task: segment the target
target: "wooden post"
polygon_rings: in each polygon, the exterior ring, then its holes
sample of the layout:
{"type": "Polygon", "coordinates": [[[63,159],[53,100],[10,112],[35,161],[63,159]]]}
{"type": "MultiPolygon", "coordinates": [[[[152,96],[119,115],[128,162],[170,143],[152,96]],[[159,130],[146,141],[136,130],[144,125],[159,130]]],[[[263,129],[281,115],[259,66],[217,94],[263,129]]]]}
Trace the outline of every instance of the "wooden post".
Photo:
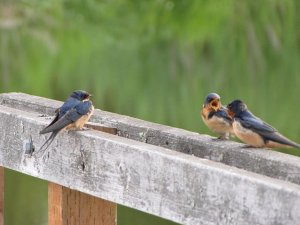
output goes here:
{"type": "Polygon", "coordinates": [[[48,219],[49,225],[116,225],[116,204],[111,202],[82,193],[78,191],[73,190],[54,183],[49,183],[48,188],[48,219]]]}
{"type": "Polygon", "coordinates": [[[4,225],[4,167],[0,167],[0,225],[4,225]]]}
{"type": "MultiPolygon", "coordinates": [[[[117,225],[117,218],[116,214],[117,208],[117,204],[98,198],[94,197],[78,191],[72,190],[63,186],[53,183],[49,182],[48,187],[48,224],[51,225],[117,225]]],[[[92,128],[98,130],[103,131],[109,133],[116,134],[116,128],[107,128],[93,124],[92,128]]]]}

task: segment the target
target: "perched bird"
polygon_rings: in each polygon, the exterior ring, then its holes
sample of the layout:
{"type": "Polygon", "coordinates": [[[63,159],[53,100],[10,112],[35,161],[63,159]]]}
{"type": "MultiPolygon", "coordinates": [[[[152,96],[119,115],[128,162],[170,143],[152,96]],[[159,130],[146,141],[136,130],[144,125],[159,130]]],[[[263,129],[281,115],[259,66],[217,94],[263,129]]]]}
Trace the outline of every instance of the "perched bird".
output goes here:
{"type": "Polygon", "coordinates": [[[94,108],[92,102],[88,99],[91,95],[87,92],[80,90],[75,90],[69,97],[60,108],[56,110],[56,115],[52,122],[39,133],[42,134],[53,132],[50,136],[42,146],[41,149],[48,143],[45,149],[46,150],[60,131],[64,129],[67,130],[78,130],[82,129],[84,125],[89,119],[93,112],[94,108]]]}
{"type": "Polygon", "coordinates": [[[233,133],[232,126],[232,119],[228,116],[227,111],[225,107],[221,105],[220,96],[215,93],[211,93],[206,96],[201,112],[201,116],[203,120],[207,127],[211,129],[212,131],[222,135],[218,138],[224,140],[224,139],[228,139],[230,134],[233,133]]]}
{"type": "Polygon", "coordinates": [[[248,109],[246,105],[240,100],[234,100],[227,106],[228,110],[228,114],[233,118],[233,130],[235,134],[239,139],[253,147],[267,147],[274,148],[287,147],[291,147],[300,148],[300,145],[292,141],[285,137],[281,134],[274,128],[270,125],[266,123],[259,118],[253,115],[248,109]]]}

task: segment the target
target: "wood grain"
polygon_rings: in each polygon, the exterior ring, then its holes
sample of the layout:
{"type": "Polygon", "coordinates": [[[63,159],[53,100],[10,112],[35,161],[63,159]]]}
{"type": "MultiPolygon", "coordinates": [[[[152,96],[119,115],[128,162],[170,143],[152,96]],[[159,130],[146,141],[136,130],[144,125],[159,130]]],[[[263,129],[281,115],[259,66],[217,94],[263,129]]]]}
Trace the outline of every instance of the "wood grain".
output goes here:
{"type": "Polygon", "coordinates": [[[48,216],[48,224],[51,225],[116,225],[116,215],[117,205],[114,203],[92,196],[86,194],[81,192],[70,189],[54,183],[50,182],[48,186],[48,203],[49,207],[48,216]]]}
{"type": "MultiPolygon", "coordinates": [[[[91,122],[106,127],[111,127],[117,130],[117,134],[122,137],[162,147],[218,162],[274,178],[279,179],[297,184],[300,184],[300,158],[298,157],[278,152],[268,149],[244,148],[244,144],[231,141],[217,141],[212,137],[207,135],[203,135],[185,130],[145,121],[127,116],[104,111],[97,109],[91,118],[91,122]]],[[[61,106],[62,102],[58,101],[22,93],[5,93],[0,95],[0,104],[9,107],[40,114],[54,115],[55,109],[61,106]]]]}

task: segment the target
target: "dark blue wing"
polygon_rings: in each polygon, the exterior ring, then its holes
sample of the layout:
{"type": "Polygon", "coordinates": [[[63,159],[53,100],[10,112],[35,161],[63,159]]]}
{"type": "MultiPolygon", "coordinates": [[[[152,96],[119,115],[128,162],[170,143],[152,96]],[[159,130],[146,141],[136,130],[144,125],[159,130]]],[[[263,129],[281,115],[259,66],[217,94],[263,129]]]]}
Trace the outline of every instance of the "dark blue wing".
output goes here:
{"type": "Polygon", "coordinates": [[[56,113],[55,117],[49,125],[42,130],[41,129],[40,134],[43,134],[48,133],[47,130],[48,126],[49,127],[58,121],[60,112],[58,108],[56,111],[56,113]]]}
{"type": "Polygon", "coordinates": [[[60,107],[59,112],[60,112],[59,116],[61,117],[67,112],[71,109],[75,107],[77,105],[81,103],[82,102],[77,99],[72,97],[69,97],[65,103],[60,107]]]}
{"type": "Polygon", "coordinates": [[[78,114],[83,115],[85,115],[90,112],[90,111],[92,107],[92,102],[90,101],[86,101],[82,102],[79,104],[75,106],[76,111],[77,109],[78,114]]]}
{"type": "Polygon", "coordinates": [[[43,134],[48,133],[54,131],[48,128],[53,126],[52,125],[56,123],[67,111],[73,108],[80,103],[82,102],[74,98],[70,97],[70,99],[69,97],[60,108],[55,111],[56,113],[55,117],[50,124],[41,131],[40,130],[40,134],[43,134]]]}
{"type": "Polygon", "coordinates": [[[220,110],[219,110],[215,112],[211,112],[208,116],[208,118],[212,118],[210,117],[215,116],[222,118],[229,123],[232,123],[232,119],[228,116],[226,109],[227,108],[221,107],[220,110]]]}
{"type": "Polygon", "coordinates": [[[244,127],[251,130],[257,132],[255,133],[263,134],[277,132],[277,130],[270,125],[266,123],[259,118],[250,113],[246,113],[248,114],[244,115],[238,119],[242,125],[244,127]]]}
{"type": "Polygon", "coordinates": [[[92,106],[92,102],[90,101],[83,101],[85,102],[81,102],[74,107],[73,109],[68,111],[63,117],[67,120],[71,122],[75,122],[77,120],[82,116],[88,114],[92,106]]]}
{"type": "Polygon", "coordinates": [[[78,104],[73,108],[69,110],[60,118],[53,124],[51,126],[47,127],[43,130],[43,133],[58,131],[62,129],[72,123],[76,121],[81,117],[86,114],[90,111],[92,106],[92,102],[90,101],[80,102],[79,100],[79,104],[78,104]]]}

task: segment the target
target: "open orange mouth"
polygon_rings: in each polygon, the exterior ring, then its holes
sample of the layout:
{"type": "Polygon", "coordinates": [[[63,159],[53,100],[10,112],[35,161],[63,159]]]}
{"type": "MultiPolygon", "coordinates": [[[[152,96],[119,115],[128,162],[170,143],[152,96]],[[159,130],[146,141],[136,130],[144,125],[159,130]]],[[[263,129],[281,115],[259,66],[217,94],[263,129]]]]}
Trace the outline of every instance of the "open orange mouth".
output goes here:
{"type": "Polygon", "coordinates": [[[213,99],[215,100],[211,101],[210,105],[214,110],[218,110],[219,108],[219,100],[217,99],[213,99]]]}

